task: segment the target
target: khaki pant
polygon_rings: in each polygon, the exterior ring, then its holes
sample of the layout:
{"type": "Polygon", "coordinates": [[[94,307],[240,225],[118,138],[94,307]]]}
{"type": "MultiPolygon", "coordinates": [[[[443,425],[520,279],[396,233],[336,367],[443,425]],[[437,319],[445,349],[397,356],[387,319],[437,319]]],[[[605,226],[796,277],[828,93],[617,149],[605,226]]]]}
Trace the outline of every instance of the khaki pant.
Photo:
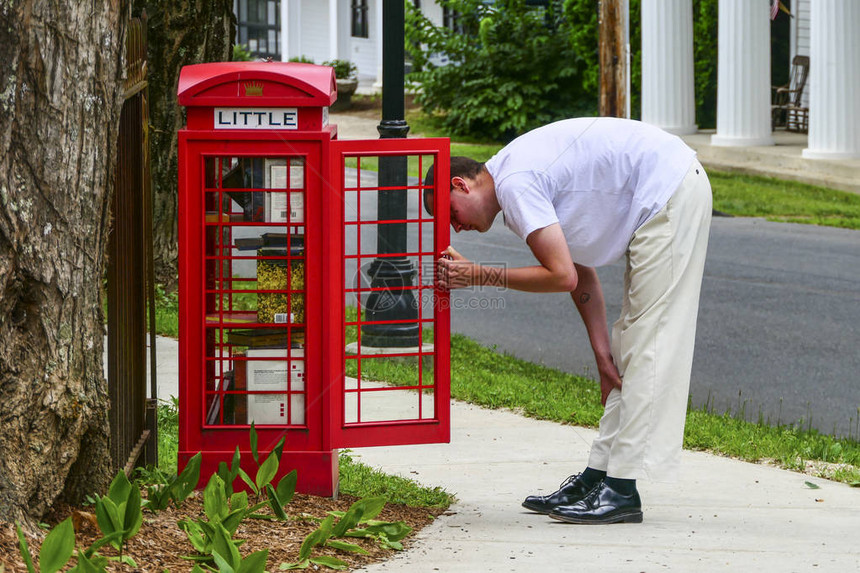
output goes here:
{"type": "Polygon", "coordinates": [[[593,443],[588,464],[592,468],[606,471],[610,477],[631,479],[646,478],[658,481],[672,481],[678,473],[692,363],[700,292],[712,211],[711,188],[704,169],[695,159],[685,178],[665,207],[649,221],[637,230],[628,248],[625,278],[625,293],[621,315],[612,328],[612,352],[623,381],[621,390],[613,390],[608,397],[598,436],[593,443]]]}

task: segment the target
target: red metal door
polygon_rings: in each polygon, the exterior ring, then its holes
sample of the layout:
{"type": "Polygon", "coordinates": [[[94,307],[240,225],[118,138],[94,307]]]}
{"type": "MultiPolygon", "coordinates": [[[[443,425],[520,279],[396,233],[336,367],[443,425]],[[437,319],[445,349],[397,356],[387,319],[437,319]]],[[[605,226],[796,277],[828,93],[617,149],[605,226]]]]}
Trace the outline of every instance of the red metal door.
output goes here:
{"type": "Polygon", "coordinates": [[[334,301],[323,311],[331,313],[328,325],[340,325],[324,335],[329,337],[326,382],[331,413],[330,440],[332,448],[446,442],[450,440],[450,321],[449,294],[435,288],[434,262],[449,243],[449,206],[448,201],[449,143],[448,139],[382,139],[332,142],[332,188],[323,193],[329,199],[330,233],[324,240],[325,259],[331,263],[323,300],[334,301]],[[380,307],[390,299],[411,307],[414,314],[402,319],[381,319],[380,307]],[[415,333],[403,339],[416,341],[415,345],[386,346],[377,332],[382,328],[415,333]],[[394,286],[387,283],[382,287],[376,278],[381,269],[394,266],[411,279],[394,286]],[[424,174],[433,165],[434,172],[433,217],[424,210],[424,174]],[[400,203],[393,218],[388,207],[379,212],[380,195],[400,203]],[[387,175],[380,185],[377,168],[385,162],[387,175]]]}

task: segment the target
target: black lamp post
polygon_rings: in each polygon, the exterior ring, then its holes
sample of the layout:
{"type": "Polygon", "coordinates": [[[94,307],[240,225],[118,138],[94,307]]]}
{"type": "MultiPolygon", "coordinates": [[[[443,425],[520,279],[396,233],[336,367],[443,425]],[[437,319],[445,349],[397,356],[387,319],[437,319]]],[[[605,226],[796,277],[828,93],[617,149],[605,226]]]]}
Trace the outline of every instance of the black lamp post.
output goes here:
{"type": "MultiPolygon", "coordinates": [[[[365,325],[362,330],[362,344],[375,347],[413,347],[419,344],[418,303],[412,291],[403,288],[412,286],[416,271],[410,260],[402,256],[376,258],[370,266],[371,287],[385,289],[372,292],[366,302],[366,320],[371,321],[415,320],[401,323],[365,325]]],[[[383,0],[382,51],[383,55],[382,120],[377,128],[381,138],[406,138],[409,128],[404,118],[405,8],[403,0],[383,0]]],[[[378,191],[378,221],[401,220],[407,219],[407,195],[403,189],[407,183],[407,157],[383,157],[379,158],[378,184],[380,188],[396,188],[378,191]]],[[[377,251],[380,255],[407,252],[407,229],[405,223],[379,223],[378,228],[377,251]]]]}

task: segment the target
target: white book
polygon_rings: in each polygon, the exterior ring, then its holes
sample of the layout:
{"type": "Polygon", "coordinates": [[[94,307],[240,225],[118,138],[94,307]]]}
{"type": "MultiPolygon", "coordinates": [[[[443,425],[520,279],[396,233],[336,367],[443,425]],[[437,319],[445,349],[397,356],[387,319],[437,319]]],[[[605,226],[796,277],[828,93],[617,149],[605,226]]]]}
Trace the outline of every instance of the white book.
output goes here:
{"type": "Polygon", "coordinates": [[[248,348],[247,353],[247,390],[249,391],[247,409],[248,423],[286,425],[305,425],[305,365],[303,348],[290,348],[288,360],[288,348],[248,348]],[[261,394],[251,394],[250,392],[266,392],[261,394]]]}

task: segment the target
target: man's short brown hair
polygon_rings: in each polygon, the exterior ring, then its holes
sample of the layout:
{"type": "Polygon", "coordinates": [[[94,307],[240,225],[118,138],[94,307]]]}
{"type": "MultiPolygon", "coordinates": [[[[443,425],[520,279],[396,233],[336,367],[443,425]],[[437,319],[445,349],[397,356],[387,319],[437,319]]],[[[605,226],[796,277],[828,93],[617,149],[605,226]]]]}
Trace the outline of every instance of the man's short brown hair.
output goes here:
{"type": "MultiPolygon", "coordinates": [[[[452,156],[450,159],[450,173],[448,177],[449,182],[454,177],[458,177],[474,179],[485,169],[484,163],[479,162],[471,158],[463,156],[452,156]]],[[[434,169],[435,165],[431,165],[426,174],[424,181],[423,201],[424,207],[428,214],[433,215],[432,206],[432,199],[434,180],[434,169]]]]}

